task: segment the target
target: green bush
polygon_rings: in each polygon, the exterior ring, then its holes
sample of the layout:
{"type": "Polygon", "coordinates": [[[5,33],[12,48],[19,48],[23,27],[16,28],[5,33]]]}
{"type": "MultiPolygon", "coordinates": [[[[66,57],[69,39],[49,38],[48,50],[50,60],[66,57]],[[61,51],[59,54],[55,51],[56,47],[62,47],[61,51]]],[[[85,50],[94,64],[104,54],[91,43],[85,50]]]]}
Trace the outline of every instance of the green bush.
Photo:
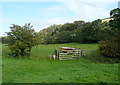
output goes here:
{"type": "Polygon", "coordinates": [[[33,28],[30,23],[26,24],[24,26],[14,25],[14,23],[12,27],[10,27],[11,31],[9,32],[7,32],[7,42],[6,43],[8,44],[9,48],[11,51],[11,56],[15,57],[18,56],[29,56],[30,54],[31,48],[36,45],[38,44],[37,37],[37,36],[33,28]]]}

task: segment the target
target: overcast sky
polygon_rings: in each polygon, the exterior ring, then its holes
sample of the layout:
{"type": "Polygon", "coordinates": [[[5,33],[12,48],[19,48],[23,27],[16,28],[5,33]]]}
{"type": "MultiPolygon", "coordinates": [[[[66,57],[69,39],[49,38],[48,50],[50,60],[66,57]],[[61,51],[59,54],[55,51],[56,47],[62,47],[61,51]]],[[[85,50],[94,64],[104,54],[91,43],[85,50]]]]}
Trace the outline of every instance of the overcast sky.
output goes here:
{"type": "Polygon", "coordinates": [[[3,36],[5,33],[6,32],[10,31],[10,28],[11,24],[23,25],[26,23],[31,22],[32,26],[33,25],[36,32],[40,31],[40,30],[45,28],[51,25],[56,24],[63,24],[67,22],[72,22],[76,20],[83,20],[87,22],[88,21],[92,21],[97,19],[101,19],[109,17],[109,14],[110,10],[111,10],[118,7],[118,2],[119,0],[82,0],[57,0],[59,1],[49,0],[44,1],[42,0],[23,0],[27,2],[24,2],[20,0],[1,0],[0,5],[0,36],[3,36]]]}

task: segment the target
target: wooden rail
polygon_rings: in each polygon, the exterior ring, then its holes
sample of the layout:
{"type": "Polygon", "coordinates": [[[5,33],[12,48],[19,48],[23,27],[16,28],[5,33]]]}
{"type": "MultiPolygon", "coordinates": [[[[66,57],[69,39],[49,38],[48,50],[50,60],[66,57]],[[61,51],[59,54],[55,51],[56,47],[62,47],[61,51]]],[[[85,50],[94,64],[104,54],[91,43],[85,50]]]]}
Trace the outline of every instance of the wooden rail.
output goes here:
{"type": "Polygon", "coordinates": [[[60,59],[58,60],[63,60],[76,59],[80,58],[82,55],[82,51],[80,50],[58,50],[54,51],[57,52],[55,54],[56,58],[60,59]]]}

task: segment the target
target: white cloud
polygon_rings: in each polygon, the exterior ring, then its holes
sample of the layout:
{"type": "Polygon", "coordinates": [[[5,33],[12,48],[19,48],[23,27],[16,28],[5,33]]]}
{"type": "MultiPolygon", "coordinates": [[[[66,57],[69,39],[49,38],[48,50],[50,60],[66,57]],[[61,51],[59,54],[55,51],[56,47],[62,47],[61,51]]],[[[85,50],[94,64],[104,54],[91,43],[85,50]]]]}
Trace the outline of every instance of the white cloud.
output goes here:
{"type": "Polygon", "coordinates": [[[44,19],[46,20],[35,19],[31,20],[31,22],[34,26],[36,30],[36,31],[40,31],[42,29],[54,24],[63,24],[67,22],[71,22],[75,21],[71,18],[67,17],[54,17],[56,18],[44,19]]]}
{"type": "Polygon", "coordinates": [[[105,3],[101,2],[90,2],[92,3],[88,2],[87,3],[85,2],[81,2],[73,0],[75,1],[73,2],[64,2],[64,3],[69,9],[75,13],[76,20],[77,19],[79,19],[77,18],[82,19],[86,21],[92,21],[96,19],[109,17],[109,15],[110,9],[109,11],[107,7],[113,2],[103,2],[105,3]]]}
{"type": "Polygon", "coordinates": [[[39,8],[38,13],[43,16],[48,17],[49,14],[49,17],[52,16],[50,17],[54,16],[52,17],[59,15],[60,10],[61,11],[65,11],[65,8],[58,6],[49,6],[51,7],[43,8],[39,8]]]}

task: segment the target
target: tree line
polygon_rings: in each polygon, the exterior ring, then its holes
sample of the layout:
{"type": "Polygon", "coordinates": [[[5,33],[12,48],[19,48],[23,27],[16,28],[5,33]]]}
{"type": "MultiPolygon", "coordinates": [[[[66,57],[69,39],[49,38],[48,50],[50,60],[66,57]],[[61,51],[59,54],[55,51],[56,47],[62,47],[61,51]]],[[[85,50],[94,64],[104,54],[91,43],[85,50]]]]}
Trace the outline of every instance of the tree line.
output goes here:
{"type": "Polygon", "coordinates": [[[110,17],[114,19],[107,22],[101,22],[103,21],[99,19],[91,22],[79,21],[75,21],[72,23],[66,23],[62,25],[57,25],[55,24],[48,27],[36,33],[33,27],[30,23],[26,24],[23,26],[16,25],[14,24],[10,27],[11,31],[6,33],[8,35],[5,37],[1,37],[0,41],[3,43],[7,43],[12,53],[12,56],[19,56],[29,55],[29,54],[31,50],[32,46],[35,46],[39,44],[49,44],[66,43],[76,42],[81,43],[100,43],[99,48],[100,53],[105,56],[110,57],[115,56],[120,56],[120,18],[120,9],[118,8],[110,11],[110,17]]]}
{"type": "Polygon", "coordinates": [[[56,24],[49,26],[49,27],[42,30],[38,33],[38,34],[40,41],[41,44],[47,44],[62,43],[69,43],[73,42],[86,43],[97,43],[102,40],[104,40],[108,38],[110,37],[108,36],[111,36],[113,31],[111,29],[108,24],[110,23],[106,22],[103,22],[99,19],[97,20],[96,20],[92,22],[79,21],[75,21],[72,23],[66,23],[62,25],[54,25],[56,24]]]}

